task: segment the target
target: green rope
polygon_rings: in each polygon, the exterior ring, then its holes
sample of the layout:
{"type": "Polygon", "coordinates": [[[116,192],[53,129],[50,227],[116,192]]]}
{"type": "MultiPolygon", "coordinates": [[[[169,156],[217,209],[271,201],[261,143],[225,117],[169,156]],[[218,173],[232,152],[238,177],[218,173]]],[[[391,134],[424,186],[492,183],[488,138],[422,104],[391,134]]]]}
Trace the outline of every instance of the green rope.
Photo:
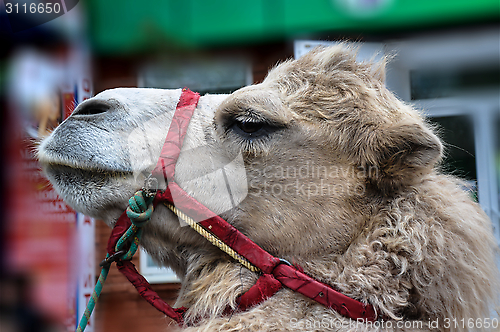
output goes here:
{"type": "MultiPolygon", "coordinates": [[[[153,195],[148,195],[141,190],[134,194],[129,200],[129,206],[126,212],[132,223],[132,224],[117,242],[115,249],[116,252],[124,251],[127,245],[129,245],[128,250],[118,259],[123,260],[130,260],[138,249],[139,242],[142,235],[142,228],[151,218],[153,211],[153,195]]],[[[76,332],[83,332],[87,325],[96,303],[102,291],[103,285],[108,275],[111,263],[114,259],[108,262],[111,255],[107,254],[105,260],[100,264],[104,264],[96,284],[92,295],[88,303],[84,313],[80,321],[76,332]]]]}
{"type": "MultiPolygon", "coordinates": [[[[103,285],[107,277],[110,267],[110,265],[102,268],[98,280],[96,284],[92,295],[88,303],[84,313],[81,319],[78,327],[76,332],[83,332],[87,325],[96,303],[101,293],[103,285]]],[[[109,257],[109,255],[106,256],[109,257]]]]}

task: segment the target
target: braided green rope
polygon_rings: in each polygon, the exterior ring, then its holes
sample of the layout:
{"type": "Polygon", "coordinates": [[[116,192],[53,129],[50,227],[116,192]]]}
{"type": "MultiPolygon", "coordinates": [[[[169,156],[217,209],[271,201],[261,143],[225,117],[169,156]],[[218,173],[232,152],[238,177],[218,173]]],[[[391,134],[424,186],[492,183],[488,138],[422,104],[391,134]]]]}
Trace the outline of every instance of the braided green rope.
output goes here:
{"type": "MultiPolygon", "coordinates": [[[[76,332],[83,332],[87,325],[96,303],[101,293],[103,285],[107,277],[110,267],[110,265],[102,268],[98,280],[96,284],[92,295],[89,301],[82,317],[77,328],[76,332]]],[[[106,256],[109,257],[109,255],[106,256]]]]}
{"type": "Polygon", "coordinates": [[[153,211],[153,203],[154,196],[145,195],[144,191],[140,190],[133,195],[129,200],[129,206],[126,211],[127,215],[131,221],[132,224],[124,235],[120,238],[115,247],[115,251],[119,251],[123,249],[129,240],[133,239],[128,251],[120,258],[123,260],[130,260],[137,250],[142,233],[142,228],[151,218],[153,211]]]}
{"type": "MultiPolygon", "coordinates": [[[[118,259],[125,260],[130,260],[138,249],[139,242],[142,234],[142,228],[150,219],[153,212],[153,206],[152,202],[155,196],[146,195],[142,190],[135,193],[129,200],[129,206],[126,212],[132,223],[132,224],[118,241],[115,247],[115,251],[119,252],[125,249],[128,244],[129,246],[128,250],[118,259]]],[[[83,332],[87,325],[96,303],[102,291],[103,285],[108,275],[110,267],[112,261],[106,262],[110,256],[108,253],[105,260],[104,259],[105,264],[102,269],[96,284],[92,295],[88,303],[84,313],[80,321],[76,332],[83,332]]]]}

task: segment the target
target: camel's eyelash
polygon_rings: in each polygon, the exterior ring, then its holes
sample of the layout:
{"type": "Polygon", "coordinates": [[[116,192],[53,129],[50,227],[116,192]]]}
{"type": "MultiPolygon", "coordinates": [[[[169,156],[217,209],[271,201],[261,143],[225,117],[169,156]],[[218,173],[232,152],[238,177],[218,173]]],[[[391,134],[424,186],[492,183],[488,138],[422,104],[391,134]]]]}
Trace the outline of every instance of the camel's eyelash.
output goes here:
{"type": "Polygon", "coordinates": [[[238,116],[231,119],[227,119],[225,120],[221,129],[223,129],[222,134],[227,143],[239,150],[243,152],[255,155],[263,153],[269,149],[271,135],[276,133],[280,128],[269,123],[254,118],[250,119],[245,116],[238,116]],[[254,133],[250,134],[243,131],[240,127],[245,121],[249,124],[262,124],[262,129],[256,134],[254,133]]]}
{"type": "Polygon", "coordinates": [[[237,114],[232,114],[234,115],[228,117],[225,122],[226,127],[230,127],[236,123],[241,123],[245,122],[250,123],[262,123],[271,125],[270,121],[269,121],[265,118],[259,115],[255,112],[250,110],[248,110],[243,113],[237,114]]]}
{"type": "Polygon", "coordinates": [[[228,124],[226,128],[226,133],[231,133],[239,136],[244,139],[250,140],[251,141],[263,138],[283,128],[283,126],[270,122],[266,120],[251,118],[245,116],[241,117],[238,117],[228,124]]]}
{"type": "Polygon", "coordinates": [[[225,127],[228,128],[235,124],[235,122],[260,123],[267,126],[279,128],[284,127],[284,124],[280,123],[275,120],[266,117],[262,115],[262,113],[251,108],[247,108],[245,109],[231,110],[227,110],[224,121],[225,127]]]}
{"type": "Polygon", "coordinates": [[[249,108],[244,110],[241,109],[237,110],[228,109],[220,115],[219,121],[215,121],[214,126],[224,140],[235,148],[243,152],[256,155],[262,153],[270,149],[270,138],[280,132],[286,125],[265,117],[258,111],[249,108]],[[244,126],[253,126],[254,131],[250,132],[244,132],[250,129],[244,126]],[[256,128],[260,126],[262,128],[256,128]]]}

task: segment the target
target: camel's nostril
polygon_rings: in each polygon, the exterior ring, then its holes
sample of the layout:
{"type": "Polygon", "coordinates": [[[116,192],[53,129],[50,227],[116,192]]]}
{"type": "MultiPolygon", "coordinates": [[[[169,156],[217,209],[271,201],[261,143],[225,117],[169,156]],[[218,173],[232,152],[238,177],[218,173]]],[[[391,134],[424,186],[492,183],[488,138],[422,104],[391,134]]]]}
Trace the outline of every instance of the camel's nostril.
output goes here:
{"type": "Polygon", "coordinates": [[[76,115],[96,115],[104,113],[108,111],[111,107],[111,105],[103,101],[93,100],[91,100],[81,104],[74,112],[73,114],[76,115]]]}

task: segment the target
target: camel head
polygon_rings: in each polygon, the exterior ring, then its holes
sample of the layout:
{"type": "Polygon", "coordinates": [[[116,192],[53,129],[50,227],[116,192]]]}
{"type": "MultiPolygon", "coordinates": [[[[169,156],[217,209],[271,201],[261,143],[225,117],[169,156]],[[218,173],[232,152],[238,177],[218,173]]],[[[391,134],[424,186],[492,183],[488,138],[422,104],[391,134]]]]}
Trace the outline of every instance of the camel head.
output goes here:
{"type": "MultiPolygon", "coordinates": [[[[384,87],[384,64],[362,63],[356,61],[355,51],[339,46],[314,51],[297,60],[284,62],[273,69],[262,83],[242,88],[230,95],[202,95],[191,120],[175,171],[175,180],[184,190],[272,254],[301,266],[305,272],[357,299],[373,304],[377,310],[392,319],[432,319],[448,315],[477,317],[487,312],[495,274],[492,251],[494,246],[488,219],[460,188],[456,180],[438,174],[435,168],[443,153],[442,144],[431,128],[415,110],[400,101],[384,87]],[[458,292],[461,300],[453,299],[452,292],[458,292]]],[[[111,227],[127,206],[127,202],[155,166],[182,90],[140,89],[114,89],[103,92],[79,105],[71,116],[40,144],[38,155],[45,173],[65,201],[76,210],[103,220],[111,227]]],[[[244,271],[228,257],[180,221],[166,207],[158,206],[150,223],[144,229],[143,245],[157,261],[174,269],[184,282],[178,304],[199,309],[197,315],[215,317],[241,292],[251,286],[256,277],[251,271],[244,271]],[[208,300],[215,309],[206,309],[208,300]]],[[[283,308],[308,301],[286,291],[280,291],[277,295],[283,308]]],[[[297,312],[288,310],[286,315],[264,321],[297,317],[297,312]]],[[[312,306],[323,315],[340,318],[330,312],[312,306]]],[[[301,320],[312,309],[304,304],[301,320]]]]}

